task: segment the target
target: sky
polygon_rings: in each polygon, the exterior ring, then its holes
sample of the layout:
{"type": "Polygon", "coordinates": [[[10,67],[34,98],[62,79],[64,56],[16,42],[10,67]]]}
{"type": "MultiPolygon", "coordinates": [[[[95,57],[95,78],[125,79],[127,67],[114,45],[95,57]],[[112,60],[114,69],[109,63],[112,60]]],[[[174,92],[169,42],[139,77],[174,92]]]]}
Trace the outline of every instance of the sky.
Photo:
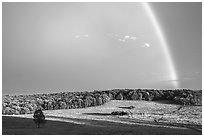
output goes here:
{"type": "Polygon", "coordinates": [[[67,91],[82,91],[103,90],[117,88],[146,88],[169,89],[181,88],[202,89],[202,3],[150,3],[148,4],[151,9],[163,38],[165,39],[166,45],[163,44],[158,32],[149,14],[142,3],[79,3],[20,3],[4,2],[2,8],[2,88],[3,94],[14,94],[43,93],[67,91]],[[172,78],[172,73],[175,73],[176,78],[172,78]],[[168,50],[164,51],[165,46],[168,50]],[[172,69],[168,68],[172,65],[172,69]]]}

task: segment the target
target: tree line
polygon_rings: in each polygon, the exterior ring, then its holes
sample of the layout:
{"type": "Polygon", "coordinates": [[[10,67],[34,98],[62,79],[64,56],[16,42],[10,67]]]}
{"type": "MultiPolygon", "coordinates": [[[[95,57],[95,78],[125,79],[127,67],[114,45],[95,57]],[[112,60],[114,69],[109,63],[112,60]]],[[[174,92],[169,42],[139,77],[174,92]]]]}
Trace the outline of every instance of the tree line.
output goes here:
{"type": "Polygon", "coordinates": [[[6,115],[10,115],[29,114],[34,113],[37,107],[41,107],[44,110],[68,109],[85,108],[87,107],[103,105],[103,104],[112,100],[144,100],[148,101],[165,100],[170,100],[177,104],[186,105],[202,105],[202,90],[179,89],[171,90],[144,89],[113,89],[111,90],[104,90],[98,91],[97,90],[90,92],[65,92],[45,94],[22,95],[3,95],[2,102],[2,114],[6,115]]]}

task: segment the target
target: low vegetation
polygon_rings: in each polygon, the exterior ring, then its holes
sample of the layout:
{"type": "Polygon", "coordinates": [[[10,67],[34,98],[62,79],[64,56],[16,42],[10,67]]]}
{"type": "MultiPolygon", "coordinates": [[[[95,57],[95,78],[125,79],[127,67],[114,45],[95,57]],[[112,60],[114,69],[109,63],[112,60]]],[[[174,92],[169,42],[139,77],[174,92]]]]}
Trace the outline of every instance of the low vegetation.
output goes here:
{"type": "Polygon", "coordinates": [[[98,106],[110,101],[111,100],[144,100],[149,101],[166,100],[170,100],[177,104],[186,105],[202,105],[202,90],[179,89],[171,90],[144,89],[114,89],[112,90],[97,91],[89,92],[66,92],[56,93],[44,94],[22,95],[3,95],[2,104],[2,114],[6,115],[33,114],[36,109],[39,105],[43,110],[70,109],[79,108],[84,108],[94,106],[98,106]]]}

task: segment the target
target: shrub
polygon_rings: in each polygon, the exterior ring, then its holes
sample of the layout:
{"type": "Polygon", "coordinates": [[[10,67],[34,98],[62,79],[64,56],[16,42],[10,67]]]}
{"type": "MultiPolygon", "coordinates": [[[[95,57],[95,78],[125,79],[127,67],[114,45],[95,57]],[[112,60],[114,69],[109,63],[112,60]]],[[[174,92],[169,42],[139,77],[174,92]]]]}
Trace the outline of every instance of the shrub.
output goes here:
{"type": "Polygon", "coordinates": [[[62,101],[60,103],[60,108],[62,109],[66,109],[66,103],[62,101]]]}
{"type": "Polygon", "coordinates": [[[102,97],[101,96],[97,96],[96,99],[96,104],[98,105],[102,105],[103,104],[102,99],[102,97]]]}
{"type": "Polygon", "coordinates": [[[103,93],[101,97],[102,97],[103,104],[110,101],[110,100],[109,96],[105,93],[103,93]]]}
{"type": "Polygon", "coordinates": [[[3,114],[7,115],[11,115],[14,114],[14,109],[10,108],[11,107],[7,107],[3,110],[3,114]]]}
{"type": "Polygon", "coordinates": [[[116,100],[123,100],[124,98],[122,94],[123,93],[118,93],[116,96],[116,100]]]}
{"type": "Polygon", "coordinates": [[[129,115],[129,113],[125,111],[114,111],[110,113],[112,114],[110,115],[117,115],[121,116],[125,115],[129,115]]]}
{"type": "Polygon", "coordinates": [[[145,100],[149,101],[149,96],[150,96],[149,92],[145,91],[144,90],[143,95],[145,100]]]}
{"type": "Polygon", "coordinates": [[[113,101],[114,97],[111,93],[108,93],[108,95],[111,101],[112,99],[113,101]]]}
{"type": "Polygon", "coordinates": [[[83,102],[83,100],[82,99],[78,99],[79,107],[80,108],[84,107],[82,106],[83,102]]]}
{"type": "Polygon", "coordinates": [[[138,94],[139,98],[137,99],[142,100],[143,99],[143,95],[140,91],[138,94]]]}
{"type": "Polygon", "coordinates": [[[139,100],[139,96],[137,92],[133,92],[131,95],[130,99],[133,100],[139,100]]]}

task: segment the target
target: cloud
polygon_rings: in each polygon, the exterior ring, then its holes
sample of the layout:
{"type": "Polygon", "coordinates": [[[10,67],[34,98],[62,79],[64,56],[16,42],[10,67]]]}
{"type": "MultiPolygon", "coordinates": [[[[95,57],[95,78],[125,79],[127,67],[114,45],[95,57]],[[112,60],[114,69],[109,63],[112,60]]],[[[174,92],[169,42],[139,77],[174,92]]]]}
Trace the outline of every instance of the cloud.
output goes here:
{"type": "Polygon", "coordinates": [[[125,42],[125,39],[117,39],[121,42],[125,42]]]}
{"type": "Polygon", "coordinates": [[[83,37],[89,37],[89,35],[83,35],[83,37]]]}
{"type": "Polygon", "coordinates": [[[133,37],[135,36],[129,38],[132,40],[136,40],[137,38],[138,37],[133,37]]]}
{"type": "Polygon", "coordinates": [[[121,42],[125,42],[129,40],[134,40],[132,41],[137,40],[137,37],[135,36],[126,35],[122,35],[111,33],[107,33],[106,35],[110,37],[115,38],[121,42]]]}
{"type": "Polygon", "coordinates": [[[143,48],[149,48],[151,45],[148,43],[146,43],[140,46],[143,48]]]}
{"type": "Polygon", "coordinates": [[[145,43],[146,48],[147,47],[150,47],[150,44],[149,43],[145,43]]]}
{"type": "MultiPolygon", "coordinates": [[[[136,40],[138,38],[134,36],[130,36],[126,35],[126,36],[121,37],[123,38],[118,39],[119,41],[124,42],[128,40],[136,40]]],[[[145,46],[148,47],[150,46],[147,42],[145,46]]],[[[116,37],[119,37],[117,36],[119,35],[115,34],[116,37]]]]}
{"type": "Polygon", "coordinates": [[[124,39],[129,39],[131,37],[129,36],[124,36],[124,39]]]}
{"type": "Polygon", "coordinates": [[[76,35],[75,37],[76,39],[83,38],[88,38],[90,36],[86,34],[87,35],[76,35]]]}
{"type": "Polygon", "coordinates": [[[124,39],[136,40],[138,38],[134,36],[130,36],[126,35],[128,36],[124,36],[124,39]]]}

